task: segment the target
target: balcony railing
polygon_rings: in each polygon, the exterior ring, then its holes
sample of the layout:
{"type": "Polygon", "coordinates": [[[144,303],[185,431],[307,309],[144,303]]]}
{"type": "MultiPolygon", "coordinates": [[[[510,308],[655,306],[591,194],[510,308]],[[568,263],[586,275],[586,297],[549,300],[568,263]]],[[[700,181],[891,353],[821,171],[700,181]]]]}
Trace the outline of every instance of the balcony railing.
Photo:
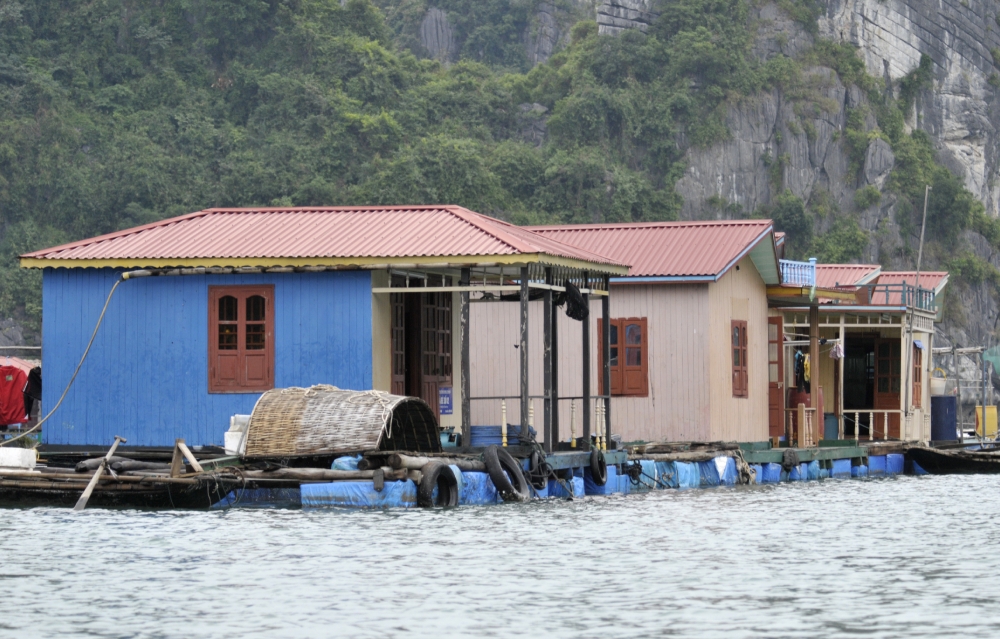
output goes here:
{"type": "Polygon", "coordinates": [[[807,262],[780,259],[779,261],[782,283],[800,286],[807,286],[811,287],[816,285],[816,258],[812,258],[807,262]]]}
{"type": "Polygon", "coordinates": [[[869,301],[872,305],[905,306],[930,311],[935,311],[935,291],[918,287],[903,282],[899,284],[876,284],[867,286],[869,301]]]}

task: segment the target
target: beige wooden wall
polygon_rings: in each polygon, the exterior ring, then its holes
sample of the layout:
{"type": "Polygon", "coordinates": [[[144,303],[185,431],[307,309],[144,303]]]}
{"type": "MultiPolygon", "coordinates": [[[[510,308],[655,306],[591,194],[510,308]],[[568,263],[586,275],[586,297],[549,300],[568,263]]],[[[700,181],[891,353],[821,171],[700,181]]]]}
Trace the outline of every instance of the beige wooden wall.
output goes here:
{"type": "MultiPolygon", "coordinates": [[[[708,382],[708,318],[709,302],[708,285],[614,285],[611,296],[611,318],[647,317],[649,334],[649,397],[614,397],[611,404],[612,432],[621,435],[625,441],[693,441],[709,439],[710,412],[708,382]]],[[[470,315],[470,361],[472,396],[519,395],[519,350],[513,346],[519,343],[519,306],[515,303],[472,303],[470,315]]],[[[561,397],[582,396],[581,325],[559,312],[559,393],[561,397]]],[[[532,395],[542,395],[542,305],[540,301],[529,304],[529,388],[532,395]]],[[[601,301],[591,301],[591,394],[598,393],[599,360],[597,322],[601,314],[601,301]]],[[[471,414],[473,425],[500,423],[500,405],[498,401],[473,401],[471,414]]],[[[560,401],[560,439],[568,440],[570,432],[570,401],[560,401]]],[[[519,423],[519,401],[507,400],[508,423],[519,423]]],[[[535,423],[541,440],[542,400],[535,399],[535,423]]],[[[576,435],[582,432],[582,404],[577,400],[576,435]]]]}
{"type": "Polygon", "coordinates": [[[768,435],[767,324],[768,313],[766,293],[766,286],[748,256],[715,283],[709,286],[710,323],[709,334],[711,429],[706,439],[713,440],[750,442],[767,440],[768,435]],[[732,397],[732,381],[731,320],[747,320],[748,359],[748,398],[732,397]]]}

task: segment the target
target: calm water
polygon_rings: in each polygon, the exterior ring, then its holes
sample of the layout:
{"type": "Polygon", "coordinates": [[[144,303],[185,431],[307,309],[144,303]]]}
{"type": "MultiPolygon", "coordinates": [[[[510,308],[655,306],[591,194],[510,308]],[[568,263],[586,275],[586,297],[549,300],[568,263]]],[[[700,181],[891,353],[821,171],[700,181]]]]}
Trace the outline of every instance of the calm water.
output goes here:
{"type": "Polygon", "coordinates": [[[170,513],[38,509],[0,511],[0,637],[602,637],[842,637],[938,637],[1000,634],[1000,560],[996,498],[1000,476],[900,478],[653,493],[646,495],[449,510],[375,512],[251,510],[170,513]]]}

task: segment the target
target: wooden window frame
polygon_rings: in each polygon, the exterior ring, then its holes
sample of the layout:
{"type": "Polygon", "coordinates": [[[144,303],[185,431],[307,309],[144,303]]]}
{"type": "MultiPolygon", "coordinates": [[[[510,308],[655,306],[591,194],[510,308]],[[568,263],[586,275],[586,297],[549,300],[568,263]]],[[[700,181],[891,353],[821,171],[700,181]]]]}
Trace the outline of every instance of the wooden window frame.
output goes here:
{"type": "Polygon", "coordinates": [[[603,334],[603,320],[598,317],[597,339],[600,368],[598,372],[599,395],[638,397],[647,397],[649,393],[649,377],[648,373],[649,343],[648,320],[644,317],[639,317],[609,319],[609,326],[617,328],[618,343],[612,343],[611,349],[617,349],[617,364],[611,364],[611,393],[605,392],[603,374],[603,350],[601,342],[603,334]],[[627,365],[626,360],[628,346],[625,342],[626,328],[630,325],[640,325],[641,336],[639,344],[630,347],[639,349],[640,364],[636,365],[627,365]]]}
{"type": "Polygon", "coordinates": [[[922,408],[922,394],[923,350],[914,344],[912,345],[913,351],[913,369],[912,406],[915,408],[922,408]]]}
{"type": "Polygon", "coordinates": [[[735,398],[749,398],[747,355],[748,351],[747,320],[731,320],[731,327],[728,339],[729,343],[730,361],[732,372],[732,393],[735,398]]]}
{"type": "Polygon", "coordinates": [[[273,285],[226,285],[222,286],[209,286],[208,305],[208,393],[253,393],[266,391],[274,388],[274,326],[275,302],[273,285]],[[220,357],[224,349],[219,348],[220,324],[229,323],[237,327],[236,347],[231,354],[235,360],[235,377],[224,380],[220,357]],[[263,297],[265,301],[264,322],[248,322],[246,316],[247,300],[254,296],[263,297]],[[237,318],[232,323],[219,318],[219,301],[226,296],[236,297],[237,318]],[[247,326],[263,324],[264,349],[247,349],[247,326]],[[252,357],[262,360],[263,370],[259,380],[248,379],[248,363],[252,357]]]}

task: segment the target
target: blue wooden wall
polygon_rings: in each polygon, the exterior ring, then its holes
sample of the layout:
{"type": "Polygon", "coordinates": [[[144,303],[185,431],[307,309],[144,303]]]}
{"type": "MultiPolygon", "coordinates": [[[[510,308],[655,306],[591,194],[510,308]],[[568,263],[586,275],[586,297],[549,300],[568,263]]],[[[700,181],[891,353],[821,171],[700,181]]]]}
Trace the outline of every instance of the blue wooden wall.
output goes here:
{"type": "MultiPolygon", "coordinates": [[[[221,445],[232,414],[249,414],[260,394],[208,394],[208,285],[273,284],[275,292],[275,387],[306,386],[322,383],[350,389],[372,388],[371,278],[367,271],[344,272],[147,277],[123,282],[117,290],[90,353],[64,403],[42,428],[45,443],[108,446],[116,435],[127,437],[129,446],[173,446],[175,438],[184,438],[189,445],[221,445]]],[[[43,411],[55,404],[74,371],[118,273],[110,269],[45,269],[43,277],[43,411]]]]}

